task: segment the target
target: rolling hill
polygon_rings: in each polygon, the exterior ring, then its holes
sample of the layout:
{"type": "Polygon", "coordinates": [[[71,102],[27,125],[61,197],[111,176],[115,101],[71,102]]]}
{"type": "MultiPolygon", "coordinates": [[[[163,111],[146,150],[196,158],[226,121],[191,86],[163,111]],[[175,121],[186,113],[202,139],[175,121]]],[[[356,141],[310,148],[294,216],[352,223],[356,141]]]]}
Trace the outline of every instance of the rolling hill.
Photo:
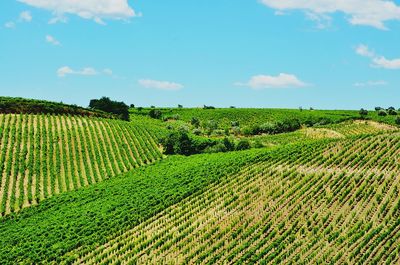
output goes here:
{"type": "MultiPolygon", "coordinates": [[[[244,151],[184,156],[162,154],[158,139],[177,129],[165,122],[133,113],[130,122],[112,119],[69,115],[43,114],[0,114],[0,260],[2,264],[279,264],[395,264],[400,262],[400,178],[400,132],[391,122],[380,123],[374,119],[359,120],[349,112],[339,112],[336,121],[329,111],[313,112],[319,121],[328,120],[333,122],[301,128],[297,131],[272,135],[238,135],[237,138],[262,143],[260,147],[244,151]]],[[[265,110],[266,116],[258,116],[256,120],[248,120],[249,124],[270,121],[278,122],[290,115],[309,115],[304,111],[265,110]]],[[[232,113],[244,123],[249,117],[250,110],[234,109],[232,113]]],[[[222,110],[206,110],[209,116],[203,119],[219,119],[222,110]]],[[[188,118],[195,112],[187,110],[188,118]]],[[[190,122],[183,119],[176,124],[190,122]]],[[[234,117],[227,115],[227,121],[234,117]]]]}
{"type": "Polygon", "coordinates": [[[36,204],[44,199],[64,192],[78,189],[82,187],[94,184],[128,171],[136,167],[151,163],[162,158],[158,144],[159,130],[155,130],[123,121],[98,118],[88,118],[77,116],[48,115],[8,114],[0,114],[0,215],[8,214],[28,206],[36,204]]]}

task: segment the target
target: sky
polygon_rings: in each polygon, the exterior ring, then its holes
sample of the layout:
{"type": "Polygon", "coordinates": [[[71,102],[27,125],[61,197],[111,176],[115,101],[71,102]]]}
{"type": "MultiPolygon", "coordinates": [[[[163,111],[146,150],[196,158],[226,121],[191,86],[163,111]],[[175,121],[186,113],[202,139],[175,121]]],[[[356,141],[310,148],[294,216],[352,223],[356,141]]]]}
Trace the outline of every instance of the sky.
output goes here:
{"type": "Polygon", "coordinates": [[[90,100],[104,96],[138,106],[174,106],[197,107],[205,104],[220,107],[306,108],[329,109],[355,109],[394,106],[400,108],[400,1],[380,0],[316,0],[312,1],[300,0],[151,0],[85,0],[0,0],[0,95],[41,99],[87,106],[90,100]]]}

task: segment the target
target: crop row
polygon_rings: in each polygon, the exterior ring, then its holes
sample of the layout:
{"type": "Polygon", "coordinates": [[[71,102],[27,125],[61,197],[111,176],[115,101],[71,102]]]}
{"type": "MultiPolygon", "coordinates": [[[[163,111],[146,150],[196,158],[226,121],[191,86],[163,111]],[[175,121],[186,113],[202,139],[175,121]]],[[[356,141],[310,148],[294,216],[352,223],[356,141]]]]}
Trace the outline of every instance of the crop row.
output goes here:
{"type": "Polygon", "coordinates": [[[96,183],[130,170],[141,165],[151,163],[162,158],[162,155],[157,144],[157,134],[144,128],[123,121],[98,119],[69,116],[41,115],[20,115],[9,114],[0,116],[0,216],[37,203],[44,199],[63,192],[73,190],[96,183]]]}
{"type": "Polygon", "coordinates": [[[400,136],[395,134],[332,141],[326,148],[321,144],[308,144],[300,148],[282,149],[281,154],[270,157],[212,185],[203,193],[195,194],[131,229],[112,238],[106,243],[89,251],[77,251],[76,264],[209,264],[223,263],[238,264],[398,264],[400,260],[400,201],[399,197],[400,185],[399,150],[400,136]]]}

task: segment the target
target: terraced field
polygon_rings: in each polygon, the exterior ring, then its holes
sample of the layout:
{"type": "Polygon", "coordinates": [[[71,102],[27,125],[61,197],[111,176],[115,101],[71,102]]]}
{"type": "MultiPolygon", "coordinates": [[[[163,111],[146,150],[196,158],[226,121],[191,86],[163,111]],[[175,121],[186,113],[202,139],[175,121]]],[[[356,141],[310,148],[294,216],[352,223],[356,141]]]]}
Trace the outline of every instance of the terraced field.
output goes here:
{"type": "Polygon", "coordinates": [[[158,145],[159,132],[148,128],[123,121],[80,117],[74,116],[36,115],[0,114],[0,216],[18,211],[22,208],[37,204],[44,199],[63,192],[75,190],[88,185],[94,184],[128,171],[136,167],[151,163],[162,158],[158,145]]]}
{"type": "Polygon", "coordinates": [[[375,136],[362,136],[355,139],[342,139],[279,149],[271,156],[267,156],[261,161],[245,168],[240,172],[212,184],[204,193],[192,195],[133,228],[112,238],[106,243],[88,252],[81,252],[74,264],[193,264],[217,264],[221,263],[244,264],[399,264],[400,260],[400,165],[400,135],[396,133],[375,136]]]}

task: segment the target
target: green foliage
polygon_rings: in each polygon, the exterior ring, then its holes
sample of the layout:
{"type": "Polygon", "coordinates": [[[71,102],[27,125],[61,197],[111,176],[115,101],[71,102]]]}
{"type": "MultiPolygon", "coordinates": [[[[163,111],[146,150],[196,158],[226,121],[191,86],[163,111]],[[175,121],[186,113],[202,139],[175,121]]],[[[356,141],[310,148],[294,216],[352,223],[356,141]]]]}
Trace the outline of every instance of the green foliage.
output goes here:
{"type": "Polygon", "coordinates": [[[107,97],[103,97],[100,99],[94,99],[90,100],[90,102],[89,106],[91,109],[100,110],[105,112],[114,114],[118,116],[121,119],[129,121],[129,107],[123,102],[113,101],[109,98],[107,97]]]}
{"type": "Polygon", "coordinates": [[[160,119],[162,116],[162,112],[159,110],[157,110],[153,108],[153,110],[152,108],[149,112],[149,116],[154,119],[160,119]]]}
{"type": "Polygon", "coordinates": [[[235,150],[239,150],[238,151],[242,150],[246,150],[251,148],[251,146],[249,140],[245,139],[241,139],[237,144],[235,150]]]}
{"type": "Polygon", "coordinates": [[[88,118],[77,116],[53,115],[28,115],[0,114],[0,174],[2,181],[0,185],[0,216],[13,212],[17,212],[23,208],[40,203],[46,199],[57,194],[82,188],[82,187],[92,185],[140,166],[151,163],[163,158],[156,142],[165,133],[150,125],[138,122],[132,123],[119,120],[88,118]]]}
{"type": "Polygon", "coordinates": [[[50,101],[28,99],[22,98],[0,97],[0,113],[9,114],[7,113],[28,114],[58,114],[86,116],[98,117],[109,118],[115,118],[115,116],[111,114],[101,111],[88,109],[84,108],[74,105],[69,105],[61,103],[49,102],[50,101]]]}
{"type": "Polygon", "coordinates": [[[378,112],[378,116],[387,116],[387,112],[384,110],[379,110],[378,112]]]}
{"type": "Polygon", "coordinates": [[[366,110],[362,108],[359,112],[360,116],[364,118],[364,117],[368,115],[368,110],[366,110]]]}
{"type": "Polygon", "coordinates": [[[192,117],[190,121],[191,125],[195,127],[196,128],[198,128],[200,125],[200,120],[196,117],[192,117]]]}
{"type": "Polygon", "coordinates": [[[57,196],[45,201],[37,206],[24,210],[20,214],[8,216],[2,219],[0,223],[0,259],[2,264],[31,263],[45,263],[66,261],[67,253],[77,248],[81,251],[92,249],[100,243],[104,243],[111,236],[131,228],[161,211],[165,208],[192,194],[201,192],[208,185],[238,171],[245,165],[257,160],[260,155],[265,152],[251,152],[202,155],[187,157],[172,157],[153,166],[138,169],[122,176],[87,188],[57,196]]]}

